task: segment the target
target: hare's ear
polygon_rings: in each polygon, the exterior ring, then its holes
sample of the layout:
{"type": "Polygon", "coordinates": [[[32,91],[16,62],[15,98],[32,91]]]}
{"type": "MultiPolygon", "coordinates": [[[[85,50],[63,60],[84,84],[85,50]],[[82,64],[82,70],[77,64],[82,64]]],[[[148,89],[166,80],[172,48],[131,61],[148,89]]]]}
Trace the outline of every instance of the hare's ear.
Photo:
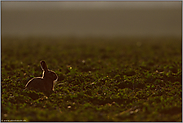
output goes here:
{"type": "Polygon", "coordinates": [[[47,65],[46,65],[45,61],[40,61],[41,67],[43,71],[48,71],[47,65]]]}

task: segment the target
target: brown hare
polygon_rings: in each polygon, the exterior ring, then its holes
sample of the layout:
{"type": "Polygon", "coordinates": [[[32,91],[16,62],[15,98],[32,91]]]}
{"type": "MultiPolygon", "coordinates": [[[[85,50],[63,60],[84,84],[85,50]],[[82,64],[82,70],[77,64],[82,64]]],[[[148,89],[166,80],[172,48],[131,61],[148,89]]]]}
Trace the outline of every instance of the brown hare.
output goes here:
{"type": "Polygon", "coordinates": [[[26,90],[28,87],[28,89],[41,91],[41,92],[46,93],[46,94],[54,91],[54,83],[57,81],[58,77],[56,73],[48,69],[46,64],[45,61],[40,61],[41,67],[43,71],[42,77],[37,77],[33,78],[27,82],[27,84],[25,86],[26,90]]]}

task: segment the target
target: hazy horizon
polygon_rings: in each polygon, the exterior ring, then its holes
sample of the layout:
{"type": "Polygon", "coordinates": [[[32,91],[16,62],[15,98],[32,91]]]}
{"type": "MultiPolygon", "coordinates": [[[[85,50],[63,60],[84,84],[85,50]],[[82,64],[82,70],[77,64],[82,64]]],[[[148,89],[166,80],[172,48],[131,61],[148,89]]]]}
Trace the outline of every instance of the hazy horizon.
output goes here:
{"type": "Polygon", "coordinates": [[[2,7],[1,11],[2,15],[2,36],[82,36],[100,36],[104,37],[127,36],[173,36],[178,37],[182,35],[181,32],[181,2],[6,2],[1,2],[2,7]]]}

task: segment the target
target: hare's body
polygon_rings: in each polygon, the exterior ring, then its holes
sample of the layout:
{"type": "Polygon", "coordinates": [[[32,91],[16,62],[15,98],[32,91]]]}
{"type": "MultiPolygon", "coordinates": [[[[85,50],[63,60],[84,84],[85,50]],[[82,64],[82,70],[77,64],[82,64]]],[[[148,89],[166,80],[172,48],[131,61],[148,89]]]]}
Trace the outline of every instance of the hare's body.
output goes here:
{"type": "Polygon", "coordinates": [[[33,78],[30,80],[28,82],[25,87],[26,88],[34,90],[36,90],[44,92],[50,92],[54,91],[54,82],[57,81],[58,78],[55,72],[52,71],[47,69],[46,63],[43,61],[41,61],[41,67],[43,71],[43,73],[42,77],[37,77],[33,78]]]}
{"type": "Polygon", "coordinates": [[[37,77],[32,79],[26,84],[25,88],[26,87],[29,89],[37,90],[46,91],[53,91],[53,82],[51,81],[52,82],[43,79],[42,77],[37,77]]]}

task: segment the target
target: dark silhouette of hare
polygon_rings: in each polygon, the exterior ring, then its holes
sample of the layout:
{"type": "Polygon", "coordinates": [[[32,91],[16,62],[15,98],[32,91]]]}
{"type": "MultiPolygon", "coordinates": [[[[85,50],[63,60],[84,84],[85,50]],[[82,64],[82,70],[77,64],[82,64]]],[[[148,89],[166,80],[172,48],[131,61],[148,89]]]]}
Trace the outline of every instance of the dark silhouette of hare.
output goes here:
{"type": "Polygon", "coordinates": [[[49,93],[54,91],[54,82],[56,82],[58,78],[57,74],[55,72],[48,69],[46,64],[45,61],[40,61],[41,67],[43,71],[42,77],[37,77],[33,78],[30,80],[28,82],[25,87],[26,89],[29,88],[27,89],[42,91],[40,92],[46,93],[48,92],[49,93]]]}

